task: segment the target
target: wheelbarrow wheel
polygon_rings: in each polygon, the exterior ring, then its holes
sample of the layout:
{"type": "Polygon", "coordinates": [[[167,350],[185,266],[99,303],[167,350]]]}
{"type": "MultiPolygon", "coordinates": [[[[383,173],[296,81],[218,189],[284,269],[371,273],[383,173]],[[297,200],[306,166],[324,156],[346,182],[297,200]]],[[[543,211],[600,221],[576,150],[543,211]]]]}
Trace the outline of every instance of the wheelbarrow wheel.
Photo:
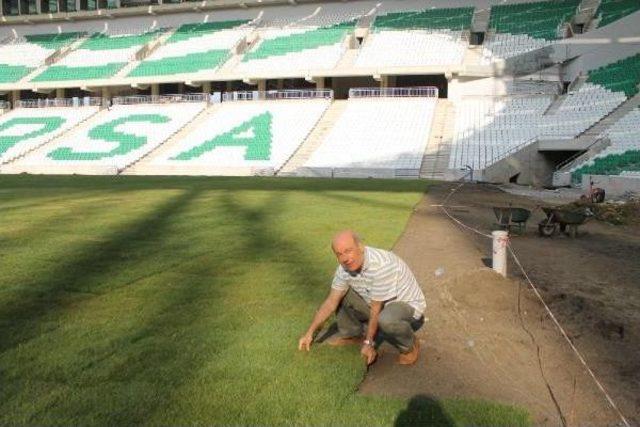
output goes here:
{"type": "Polygon", "coordinates": [[[556,231],[556,224],[539,224],[538,231],[539,231],[539,235],[543,237],[551,237],[556,231]]]}

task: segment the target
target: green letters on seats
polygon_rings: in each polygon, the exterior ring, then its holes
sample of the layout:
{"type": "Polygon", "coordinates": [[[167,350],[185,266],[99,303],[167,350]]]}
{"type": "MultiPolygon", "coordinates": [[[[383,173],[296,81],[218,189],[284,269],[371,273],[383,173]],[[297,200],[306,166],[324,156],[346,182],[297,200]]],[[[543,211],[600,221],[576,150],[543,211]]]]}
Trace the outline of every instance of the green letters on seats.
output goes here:
{"type": "Polygon", "coordinates": [[[48,117],[18,117],[8,120],[0,125],[0,154],[4,153],[16,144],[22,141],[52,132],[60,127],[66,120],[63,117],[53,116],[48,117]],[[20,125],[40,125],[40,128],[21,135],[1,135],[2,132],[15,126],[19,126],[20,125]]]}
{"type": "Polygon", "coordinates": [[[201,155],[214,149],[219,146],[246,146],[245,160],[269,160],[271,152],[271,145],[272,139],[271,128],[272,116],[270,112],[260,114],[224,133],[219,135],[172,158],[172,160],[189,160],[200,157],[201,155]],[[241,135],[250,131],[253,134],[249,136],[241,135]]]}
{"type": "Polygon", "coordinates": [[[117,131],[115,128],[125,123],[133,122],[168,123],[171,119],[167,116],[156,114],[132,114],[99,125],[93,128],[88,132],[88,136],[93,140],[101,140],[111,142],[117,142],[118,146],[110,151],[80,152],[76,152],[70,147],[61,147],[54,150],[46,156],[54,160],[78,160],[82,161],[89,160],[99,160],[105,158],[126,154],[143,146],[147,141],[147,137],[117,131]]]}

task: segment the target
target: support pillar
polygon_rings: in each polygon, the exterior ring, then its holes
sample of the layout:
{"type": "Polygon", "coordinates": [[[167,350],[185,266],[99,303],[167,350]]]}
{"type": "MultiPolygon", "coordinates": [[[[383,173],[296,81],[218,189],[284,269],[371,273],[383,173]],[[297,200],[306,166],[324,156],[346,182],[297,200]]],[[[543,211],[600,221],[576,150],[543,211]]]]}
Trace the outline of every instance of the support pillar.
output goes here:
{"type": "Polygon", "coordinates": [[[385,75],[382,75],[380,78],[380,88],[385,88],[389,87],[389,76],[385,75]]]}
{"type": "Polygon", "coordinates": [[[12,108],[15,108],[17,103],[20,99],[20,91],[18,90],[13,90],[12,92],[11,90],[11,94],[10,101],[11,99],[12,108]]]}
{"type": "Polygon", "coordinates": [[[109,87],[105,86],[104,88],[103,86],[101,93],[103,106],[109,106],[111,101],[111,92],[109,87]]]}
{"type": "Polygon", "coordinates": [[[65,96],[65,89],[63,88],[57,88],[55,94],[56,92],[56,98],[64,98],[65,96]]]}
{"type": "Polygon", "coordinates": [[[325,77],[317,77],[314,79],[316,83],[316,88],[317,90],[321,90],[325,89],[325,77]]]}
{"type": "Polygon", "coordinates": [[[212,89],[212,85],[210,81],[206,81],[208,82],[203,82],[202,87],[202,92],[205,93],[211,93],[212,89]]]}
{"type": "Polygon", "coordinates": [[[257,85],[257,90],[261,92],[265,92],[266,90],[266,80],[262,79],[263,80],[258,80],[257,85]]]}
{"type": "Polygon", "coordinates": [[[184,94],[184,85],[185,87],[184,83],[178,83],[178,94],[184,94]]]}
{"type": "Polygon", "coordinates": [[[151,95],[154,96],[159,96],[159,84],[155,83],[151,85],[151,95]]]}

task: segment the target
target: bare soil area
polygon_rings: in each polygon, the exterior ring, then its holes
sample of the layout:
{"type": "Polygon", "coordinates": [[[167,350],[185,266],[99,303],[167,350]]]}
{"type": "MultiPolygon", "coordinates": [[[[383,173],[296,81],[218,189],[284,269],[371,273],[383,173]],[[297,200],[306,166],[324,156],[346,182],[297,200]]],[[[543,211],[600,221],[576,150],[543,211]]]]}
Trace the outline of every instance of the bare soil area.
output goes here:
{"type": "MultiPolygon", "coordinates": [[[[410,367],[394,365],[395,352],[391,349],[383,349],[383,354],[370,371],[361,388],[363,393],[409,396],[424,394],[437,398],[462,397],[486,399],[522,406],[530,410],[535,425],[619,425],[620,421],[553,323],[515,265],[510,263],[508,280],[490,271],[491,241],[456,224],[446,217],[439,206],[456,185],[441,184],[432,188],[416,209],[394,251],[407,261],[423,286],[428,302],[426,325],[418,332],[423,349],[419,362],[410,367]]],[[[545,216],[538,206],[565,203],[565,199],[543,200],[504,192],[494,186],[465,184],[448,199],[449,212],[465,224],[489,235],[495,221],[492,207],[509,205],[531,209],[533,213],[525,234],[511,239],[513,247],[529,275],[564,328],[628,420],[634,425],[640,425],[640,258],[640,226],[615,226],[593,220],[580,227],[577,238],[560,235],[550,238],[538,237],[537,224],[545,216]]]]}

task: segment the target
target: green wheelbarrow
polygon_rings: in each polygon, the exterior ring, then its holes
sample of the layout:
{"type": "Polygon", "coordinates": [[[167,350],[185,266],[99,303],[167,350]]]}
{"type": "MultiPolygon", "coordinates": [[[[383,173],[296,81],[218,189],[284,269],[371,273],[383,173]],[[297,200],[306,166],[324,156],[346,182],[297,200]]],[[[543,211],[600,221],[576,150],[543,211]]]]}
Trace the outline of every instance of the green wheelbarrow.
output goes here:
{"type": "Polygon", "coordinates": [[[578,230],[578,226],[584,224],[590,218],[594,216],[591,210],[587,208],[576,210],[569,210],[550,207],[541,207],[547,218],[539,222],[538,228],[540,236],[546,237],[550,237],[559,232],[567,234],[572,238],[576,237],[578,230]]]}
{"type": "Polygon", "coordinates": [[[517,230],[518,234],[524,234],[526,227],[526,223],[531,215],[531,211],[523,208],[513,207],[492,207],[497,221],[495,224],[499,229],[509,231],[510,233],[517,230]]]}

